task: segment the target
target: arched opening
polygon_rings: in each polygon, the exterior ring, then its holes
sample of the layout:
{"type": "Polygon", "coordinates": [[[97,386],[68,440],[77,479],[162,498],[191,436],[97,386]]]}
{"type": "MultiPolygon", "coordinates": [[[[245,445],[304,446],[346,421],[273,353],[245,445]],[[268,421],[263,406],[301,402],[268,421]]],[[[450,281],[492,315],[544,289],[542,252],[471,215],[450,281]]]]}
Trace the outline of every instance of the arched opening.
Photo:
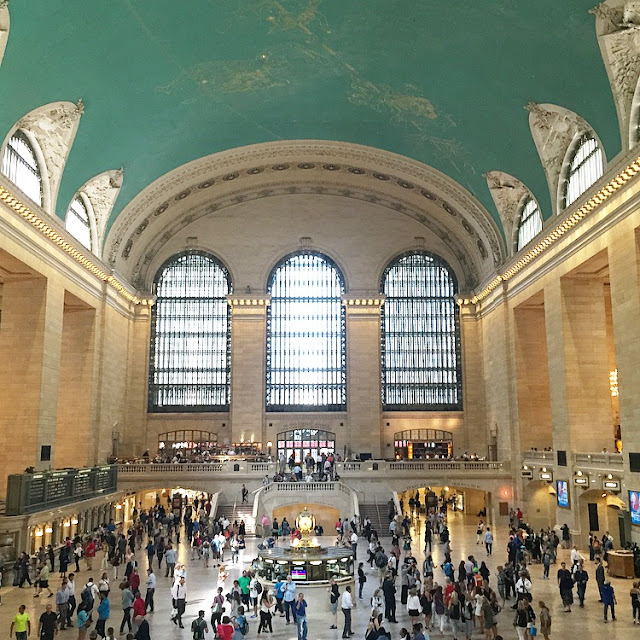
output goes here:
{"type": "Polygon", "coordinates": [[[453,451],[453,436],[452,432],[430,429],[413,429],[394,433],[394,450],[395,458],[404,460],[421,459],[448,459],[452,457],[453,451]]]}
{"type": "Polygon", "coordinates": [[[4,150],[0,172],[12,182],[28,197],[40,207],[43,203],[43,190],[41,169],[32,143],[23,131],[17,130],[8,141],[4,150]]]}
{"type": "Polygon", "coordinates": [[[89,216],[89,206],[86,198],[83,194],[78,193],[69,206],[66,213],[65,222],[65,227],[69,233],[85,247],[90,250],[92,249],[91,234],[91,228],[89,216]]]}
{"type": "Polygon", "coordinates": [[[591,132],[583,132],[571,146],[569,150],[563,185],[563,208],[567,208],[591,187],[604,174],[604,154],[598,141],[591,132]]]}
{"type": "Polygon", "coordinates": [[[148,411],[153,412],[207,412],[228,410],[230,398],[230,335],[231,315],[228,308],[227,297],[233,290],[229,271],[216,258],[203,252],[189,251],[173,257],[163,265],[156,276],[155,289],[157,300],[152,312],[148,411]]]}
{"type": "Polygon", "coordinates": [[[326,430],[303,428],[285,431],[277,434],[277,453],[279,460],[282,453],[285,460],[289,460],[292,454],[297,463],[302,464],[308,456],[311,456],[317,464],[320,460],[322,455],[328,455],[335,452],[335,433],[326,430]]]}
{"type": "Polygon", "coordinates": [[[266,411],[343,411],[346,405],[346,360],[345,313],[341,297],[345,290],[344,277],[332,260],[326,256],[312,251],[304,251],[286,257],[273,269],[268,281],[267,290],[272,296],[267,313],[267,326],[266,411]]]}

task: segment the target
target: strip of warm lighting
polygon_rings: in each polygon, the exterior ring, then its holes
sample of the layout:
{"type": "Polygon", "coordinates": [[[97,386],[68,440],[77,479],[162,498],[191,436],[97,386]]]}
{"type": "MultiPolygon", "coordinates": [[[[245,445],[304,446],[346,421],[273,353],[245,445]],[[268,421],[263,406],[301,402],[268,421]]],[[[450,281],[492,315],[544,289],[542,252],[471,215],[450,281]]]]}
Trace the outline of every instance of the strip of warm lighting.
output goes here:
{"type": "Polygon", "coordinates": [[[121,296],[134,305],[154,305],[154,299],[142,299],[132,293],[117,279],[112,275],[106,273],[98,266],[64,238],[49,224],[35,213],[2,185],[0,185],[0,199],[18,214],[26,220],[43,235],[64,251],[94,275],[114,288],[121,296]]]}
{"type": "Polygon", "coordinates": [[[611,197],[617,191],[640,172],[640,157],[638,157],[590,198],[583,205],[551,231],[531,249],[518,259],[519,260],[502,274],[497,276],[479,292],[470,299],[466,298],[457,300],[458,305],[469,304],[475,304],[490,294],[501,282],[509,280],[557,241],[592,211],[611,197]]]}
{"type": "Polygon", "coordinates": [[[235,298],[231,299],[228,299],[228,304],[232,306],[266,306],[270,304],[270,299],[266,298],[254,298],[242,299],[235,298]]]}

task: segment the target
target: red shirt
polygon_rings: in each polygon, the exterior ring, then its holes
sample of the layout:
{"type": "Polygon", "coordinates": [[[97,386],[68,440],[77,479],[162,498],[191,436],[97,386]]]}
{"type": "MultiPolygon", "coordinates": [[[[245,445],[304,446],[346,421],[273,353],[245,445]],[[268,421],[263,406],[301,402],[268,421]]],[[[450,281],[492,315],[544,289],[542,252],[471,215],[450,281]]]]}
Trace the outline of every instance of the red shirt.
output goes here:
{"type": "Polygon", "coordinates": [[[133,593],[134,593],[139,589],[140,583],[140,578],[139,574],[135,573],[132,573],[129,578],[129,581],[130,587],[133,593]]]}
{"type": "Polygon", "coordinates": [[[217,627],[216,632],[220,639],[221,640],[231,640],[234,632],[234,627],[230,624],[219,624],[217,627]]]}
{"type": "Polygon", "coordinates": [[[140,597],[135,599],[133,604],[134,616],[146,616],[146,609],[144,600],[140,597]]]}
{"type": "Polygon", "coordinates": [[[85,549],[85,555],[90,558],[95,557],[96,553],[95,543],[92,541],[88,543],[85,549]]]}
{"type": "Polygon", "coordinates": [[[444,601],[447,606],[449,602],[452,594],[454,590],[454,586],[452,583],[448,583],[450,584],[447,584],[444,590],[444,601]]]}

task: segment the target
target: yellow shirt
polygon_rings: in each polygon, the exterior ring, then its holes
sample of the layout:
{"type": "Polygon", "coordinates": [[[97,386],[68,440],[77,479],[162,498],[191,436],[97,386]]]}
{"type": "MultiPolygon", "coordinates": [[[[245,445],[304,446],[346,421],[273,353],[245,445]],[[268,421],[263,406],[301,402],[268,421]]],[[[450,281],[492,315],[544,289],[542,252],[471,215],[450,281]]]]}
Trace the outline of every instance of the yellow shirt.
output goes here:
{"type": "Polygon", "coordinates": [[[30,619],[29,614],[25,612],[22,614],[18,613],[14,618],[14,632],[26,632],[28,627],[28,623],[30,619]]]}

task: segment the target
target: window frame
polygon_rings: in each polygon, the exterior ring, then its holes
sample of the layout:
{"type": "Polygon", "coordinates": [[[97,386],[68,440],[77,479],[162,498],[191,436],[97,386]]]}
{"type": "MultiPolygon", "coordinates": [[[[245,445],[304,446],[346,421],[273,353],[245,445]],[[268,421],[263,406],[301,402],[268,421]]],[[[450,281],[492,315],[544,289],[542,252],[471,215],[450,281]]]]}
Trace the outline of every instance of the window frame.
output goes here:
{"type": "MultiPolygon", "coordinates": [[[[156,292],[161,279],[168,269],[182,259],[189,256],[199,256],[209,260],[220,269],[227,283],[227,294],[213,297],[183,298],[204,301],[208,300],[223,302],[226,313],[226,332],[225,339],[226,345],[225,368],[223,372],[226,379],[225,384],[225,404],[179,404],[161,405],[153,401],[155,391],[160,385],[154,381],[154,376],[157,370],[155,366],[156,348],[156,340],[159,304],[163,302],[158,298],[151,311],[151,323],[148,380],[148,389],[147,412],[155,414],[174,413],[214,413],[229,412],[231,403],[231,342],[232,314],[227,301],[227,296],[233,294],[233,283],[230,272],[224,263],[213,254],[207,251],[199,250],[186,250],[173,255],[164,262],[158,269],[154,278],[153,291],[156,292]]],[[[206,336],[217,335],[211,332],[207,334],[199,334],[206,336]]]]}
{"type": "Polygon", "coordinates": [[[534,196],[528,193],[523,199],[519,207],[518,220],[515,236],[515,251],[516,253],[532,242],[534,238],[542,232],[544,223],[541,210],[539,204],[534,196]],[[536,215],[540,222],[540,229],[527,240],[527,241],[520,244],[520,236],[521,230],[526,222],[536,215]],[[526,210],[530,203],[534,203],[534,208],[525,219],[526,210]]]}
{"type": "Polygon", "coordinates": [[[2,156],[0,159],[0,172],[4,176],[32,201],[42,208],[44,208],[45,194],[45,187],[44,183],[45,177],[42,165],[38,157],[38,151],[34,142],[28,134],[21,129],[16,129],[9,137],[2,151],[2,156]],[[17,173],[12,177],[5,170],[5,163],[8,162],[7,157],[10,152],[14,157],[14,171],[15,169],[15,162],[20,162],[22,166],[22,171],[29,171],[37,180],[39,184],[39,199],[34,199],[28,190],[24,190],[26,185],[20,183],[17,173]],[[13,140],[18,140],[27,147],[32,157],[33,167],[12,144],[13,140]]]}
{"type": "MultiPolygon", "coordinates": [[[[463,410],[463,392],[461,339],[459,307],[456,303],[455,298],[459,290],[456,274],[449,264],[442,258],[436,254],[425,250],[413,250],[402,253],[389,261],[382,273],[380,280],[380,292],[386,296],[380,312],[381,377],[380,396],[383,411],[421,412],[450,412],[463,410]],[[402,260],[415,255],[429,257],[436,267],[444,269],[450,278],[453,291],[450,302],[454,325],[453,346],[455,381],[452,386],[456,394],[456,402],[437,402],[425,403],[387,402],[388,393],[387,372],[388,368],[386,363],[388,338],[387,333],[387,313],[389,302],[393,297],[386,294],[386,280],[388,275],[402,260]]],[[[420,297],[424,299],[447,300],[447,297],[437,296],[432,298],[420,297]]],[[[409,299],[416,300],[413,294],[409,299]]]]}
{"type": "Polygon", "coordinates": [[[595,184],[602,178],[606,169],[606,158],[603,146],[593,131],[583,131],[576,136],[569,148],[565,160],[563,172],[561,205],[559,213],[565,210],[579,200],[595,184]],[[569,201],[570,194],[569,193],[572,183],[572,179],[580,180],[579,172],[588,165],[589,160],[599,157],[600,167],[599,175],[596,177],[569,201]],[[573,165],[582,150],[591,140],[595,143],[594,149],[587,154],[577,165],[574,169],[573,165]]]}
{"type": "Polygon", "coordinates": [[[87,196],[83,192],[78,192],[71,201],[67,209],[65,216],[65,229],[85,248],[92,252],[94,243],[93,238],[93,231],[91,223],[92,209],[87,196]],[[86,226],[88,231],[89,246],[85,245],[68,227],[68,221],[70,216],[73,216],[84,224],[85,221],[80,218],[75,211],[72,211],[72,206],[78,200],[82,205],[86,214],[86,226]]]}
{"type": "MultiPolygon", "coordinates": [[[[283,412],[287,413],[298,412],[341,412],[347,410],[347,394],[346,311],[341,297],[346,291],[346,281],[342,270],[332,258],[321,252],[307,249],[303,249],[289,254],[280,259],[271,270],[267,279],[266,292],[272,295],[270,304],[267,309],[266,336],[265,396],[265,411],[271,413],[283,412]],[[340,284],[341,293],[339,297],[340,311],[340,352],[339,356],[340,364],[340,388],[341,402],[325,404],[271,404],[269,400],[274,383],[271,378],[273,353],[272,342],[272,330],[274,319],[274,297],[272,293],[275,278],[279,270],[288,262],[294,258],[303,255],[313,256],[325,261],[328,266],[334,270],[340,284]]],[[[290,387],[295,388],[295,383],[281,383],[290,387]]]]}

